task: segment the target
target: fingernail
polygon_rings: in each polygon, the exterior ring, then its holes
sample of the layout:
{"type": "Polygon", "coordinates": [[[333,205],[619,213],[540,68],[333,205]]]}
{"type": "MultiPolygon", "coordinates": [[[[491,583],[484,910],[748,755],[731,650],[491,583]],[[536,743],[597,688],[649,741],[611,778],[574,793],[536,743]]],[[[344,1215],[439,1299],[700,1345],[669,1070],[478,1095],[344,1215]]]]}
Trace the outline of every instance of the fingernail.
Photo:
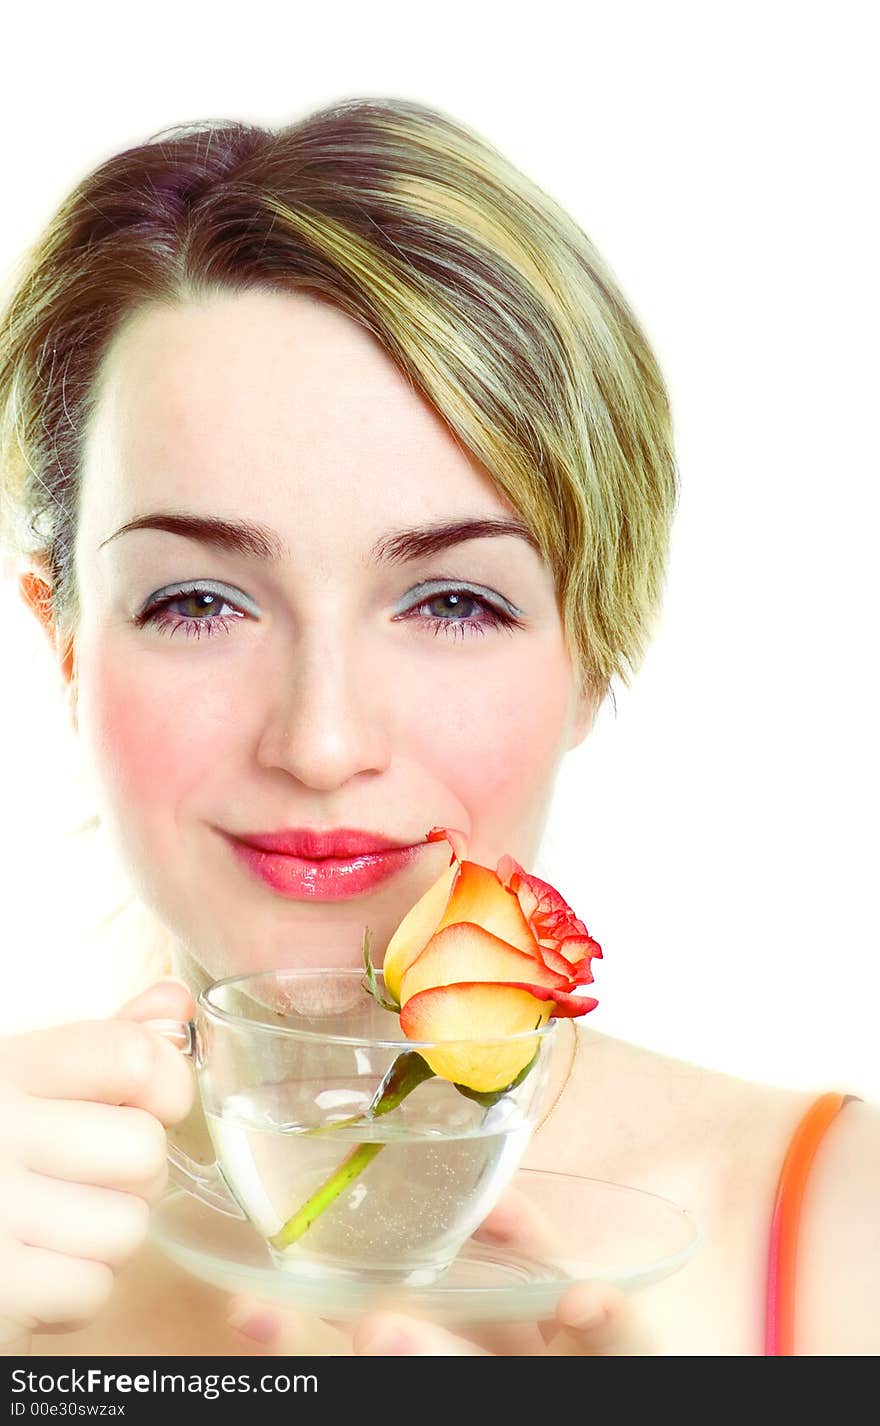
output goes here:
{"type": "Polygon", "coordinates": [[[399,1329],[390,1331],[384,1330],[371,1335],[357,1348],[356,1355],[402,1355],[413,1354],[414,1345],[411,1338],[399,1329]]]}
{"type": "Polygon", "coordinates": [[[565,1325],[579,1331],[590,1330],[596,1328],[603,1324],[608,1316],[608,1308],[600,1298],[585,1298],[559,1311],[559,1318],[565,1325]]]}
{"type": "Polygon", "coordinates": [[[473,1235],[476,1240],[499,1244],[514,1243],[517,1237],[517,1229],[515,1225],[501,1222],[492,1225],[482,1224],[473,1235]]]}
{"type": "Polygon", "coordinates": [[[479,1226],[473,1236],[480,1239],[497,1242],[507,1242],[512,1241],[522,1233],[522,1215],[507,1205],[497,1205],[487,1218],[479,1226]]]}
{"type": "Polygon", "coordinates": [[[185,990],[188,994],[192,994],[190,987],[181,977],[169,974],[158,978],[154,985],[175,985],[185,990]]]}
{"type": "Polygon", "coordinates": [[[598,1308],[576,1314],[569,1320],[568,1325],[579,1331],[592,1331],[604,1325],[608,1317],[608,1312],[606,1308],[598,1308]]]}
{"type": "Polygon", "coordinates": [[[279,1318],[271,1310],[242,1307],[233,1310],[226,1319],[231,1329],[246,1337],[259,1343],[266,1344],[274,1340],[278,1333],[280,1325],[279,1318]]]}

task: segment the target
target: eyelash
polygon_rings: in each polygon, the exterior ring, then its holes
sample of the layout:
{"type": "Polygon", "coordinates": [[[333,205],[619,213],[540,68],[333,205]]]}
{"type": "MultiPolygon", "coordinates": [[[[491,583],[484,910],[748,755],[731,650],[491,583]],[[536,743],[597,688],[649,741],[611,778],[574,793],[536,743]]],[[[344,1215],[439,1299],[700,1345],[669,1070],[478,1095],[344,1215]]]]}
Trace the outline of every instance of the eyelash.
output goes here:
{"type": "MultiPolygon", "coordinates": [[[[511,629],[524,627],[521,620],[465,588],[452,587],[434,593],[414,606],[404,615],[396,617],[415,620],[425,627],[430,627],[435,635],[442,630],[446,636],[454,638],[485,634],[489,628],[511,629]],[[464,596],[466,600],[482,607],[485,613],[479,618],[457,619],[438,619],[416,614],[417,610],[451,595],[464,596]]],[[[153,625],[163,633],[170,629],[169,638],[180,628],[185,628],[188,637],[201,638],[202,628],[209,637],[220,631],[228,632],[232,624],[247,616],[240,610],[233,617],[216,615],[208,619],[176,619],[164,612],[172,605],[197,595],[208,594],[216,601],[234,608],[226,596],[206,588],[194,586],[161,599],[146,609],[133,620],[137,628],[153,625]]]]}

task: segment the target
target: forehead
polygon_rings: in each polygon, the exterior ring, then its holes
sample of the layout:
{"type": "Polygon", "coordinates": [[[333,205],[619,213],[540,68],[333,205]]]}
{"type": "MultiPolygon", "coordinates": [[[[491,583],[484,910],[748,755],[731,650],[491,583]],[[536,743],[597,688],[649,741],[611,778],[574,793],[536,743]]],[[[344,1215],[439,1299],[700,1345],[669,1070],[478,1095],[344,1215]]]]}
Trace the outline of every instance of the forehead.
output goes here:
{"type": "Polygon", "coordinates": [[[151,305],[132,316],[117,335],[103,363],[95,415],[85,441],[83,515],[106,527],[155,507],[170,506],[244,514],[279,525],[295,544],[298,505],[317,521],[362,528],[365,536],[397,517],[427,519],[463,513],[513,513],[506,500],[364,326],[337,309],[306,294],[252,291],[174,306],[151,305]]]}

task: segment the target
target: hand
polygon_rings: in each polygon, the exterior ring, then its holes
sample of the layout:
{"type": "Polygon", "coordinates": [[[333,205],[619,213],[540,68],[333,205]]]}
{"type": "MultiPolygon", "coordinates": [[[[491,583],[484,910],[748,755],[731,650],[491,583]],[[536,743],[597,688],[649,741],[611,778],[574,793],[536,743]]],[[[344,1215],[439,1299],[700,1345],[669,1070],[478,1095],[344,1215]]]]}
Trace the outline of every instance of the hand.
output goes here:
{"type": "Polygon", "coordinates": [[[362,1318],[351,1330],[248,1297],[238,1297],[231,1303],[230,1328],[255,1342],[255,1355],[440,1355],[444,1356],[517,1355],[650,1355],[644,1332],[633,1327],[630,1302],[619,1289],[592,1283],[576,1284],[562,1295],[553,1321],[516,1324],[475,1333],[465,1339],[429,1321],[399,1312],[375,1311],[362,1318]]]}
{"type": "Polygon", "coordinates": [[[67,1024],[0,1039],[0,1355],[27,1353],[34,1330],[72,1330],[86,1325],[109,1299],[117,1273],[145,1240],[151,1206],[160,1198],[167,1181],[165,1128],[185,1118],[193,1102],[193,1077],[188,1061],[157,1032],[136,1022],[154,1017],[188,1019],[196,1008],[185,986],[179,981],[160,981],[124,1006],[110,1019],[67,1024]]]}
{"type": "MultiPolygon", "coordinates": [[[[472,1331],[464,1338],[427,1319],[393,1310],[372,1311],[354,1324],[332,1323],[249,1296],[237,1296],[230,1304],[229,1326],[255,1343],[255,1355],[554,1355],[651,1355],[650,1335],[629,1296],[613,1285],[576,1282],[561,1295],[553,1319],[491,1326],[472,1331]]],[[[507,1244],[526,1252],[546,1252],[556,1236],[528,1197],[511,1188],[481,1226],[474,1238],[507,1244]]]]}

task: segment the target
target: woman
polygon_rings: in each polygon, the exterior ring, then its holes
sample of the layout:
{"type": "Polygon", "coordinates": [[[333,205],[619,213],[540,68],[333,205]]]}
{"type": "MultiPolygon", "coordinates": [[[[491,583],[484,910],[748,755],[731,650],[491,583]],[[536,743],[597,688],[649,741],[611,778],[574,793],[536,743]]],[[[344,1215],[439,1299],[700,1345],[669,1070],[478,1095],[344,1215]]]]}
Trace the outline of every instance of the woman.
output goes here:
{"type": "Polygon", "coordinates": [[[5,1127],[0,1322],[5,1350],[69,1353],[645,1353],[876,1352],[878,1251],[869,1211],[880,1180],[880,1130],[875,1107],[837,1099],[826,1114],[800,1222],[795,1341],[764,1340],[770,1218],[781,1165],[800,1125],[815,1132],[814,1097],[734,1079],[579,1028],[580,1052],[525,1162],[631,1184],[688,1204],[703,1228],[705,1245],[685,1270],[631,1298],[594,1285],[570,1290],[554,1323],[465,1337],[402,1315],[372,1313],[349,1334],[340,1328],[238,1302],[181,1275],[144,1243],[149,1210],[164,1186],[165,1130],[187,1119],[192,1088],[182,1057],[140,1020],[192,1013],[191,993],[233,971],[282,965],[356,963],[363,924],[370,924],[376,958],[405,913],[443,871],[448,846],[433,843],[364,892],[315,897],[315,868],[293,896],[269,887],[241,863],[239,839],[284,828],[315,832],[358,828],[415,846],[433,824],[465,830],[471,859],[492,867],[503,852],[532,865],[562,758],[586,737],[615,674],[627,683],[642,660],[659,610],[676,485],[667,394],[650,347],[610,273],[571,217],[476,135],[444,115],[407,101],[350,101],[275,133],[239,125],[183,128],[110,159],[70,194],[29,258],[2,325],[3,480],[7,538],[24,559],[19,588],[50,636],[100,794],[101,812],[141,898],[171,935],[173,974],[122,1008],[114,1021],[13,1037],[0,1048],[5,1127]]]}

